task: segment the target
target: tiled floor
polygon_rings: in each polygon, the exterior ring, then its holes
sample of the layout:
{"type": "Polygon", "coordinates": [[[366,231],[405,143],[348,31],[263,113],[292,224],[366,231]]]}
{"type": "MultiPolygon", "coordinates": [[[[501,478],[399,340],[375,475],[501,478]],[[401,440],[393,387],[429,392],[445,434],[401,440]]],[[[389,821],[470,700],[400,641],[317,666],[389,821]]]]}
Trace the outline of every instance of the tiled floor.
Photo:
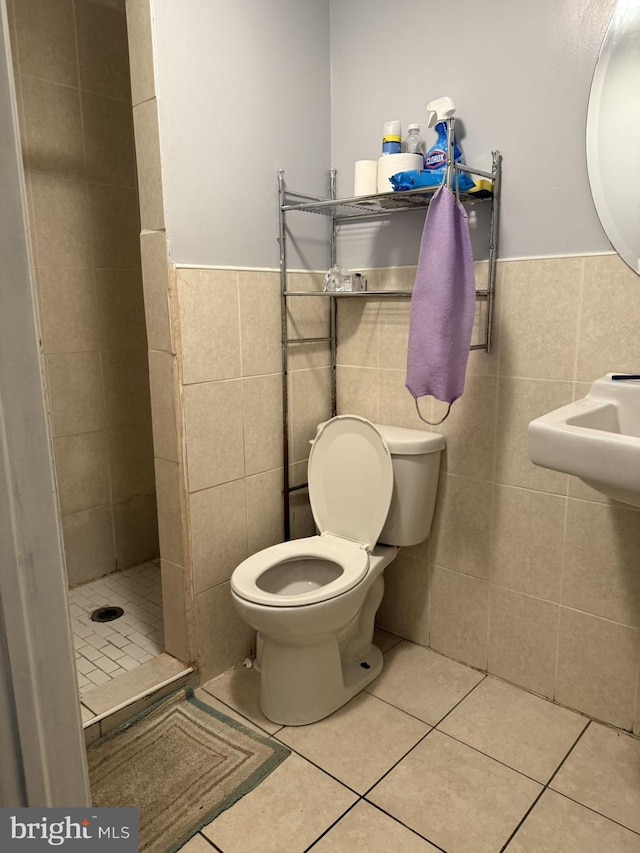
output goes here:
{"type": "Polygon", "coordinates": [[[109,575],[69,591],[69,597],[78,679],[80,689],[103,684],[135,668],[163,652],[163,626],[160,567],[156,562],[149,562],[139,566],[109,575]],[[110,605],[123,607],[125,614],[112,622],[101,623],[92,621],[89,614],[97,608],[110,605]]]}
{"type": "Polygon", "coordinates": [[[182,848],[182,853],[269,853],[300,853],[307,850],[338,853],[426,853],[437,850],[460,853],[640,853],[640,740],[575,713],[418,646],[379,631],[377,640],[385,652],[385,670],[369,688],[327,719],[306,727],[281,727],[265,719],[258,706],[259,676],[253,669],[235,668],[205,685],[204,690],[220,708],[288,745],[293,753],[264,782],[222,814],[182,848]]]}

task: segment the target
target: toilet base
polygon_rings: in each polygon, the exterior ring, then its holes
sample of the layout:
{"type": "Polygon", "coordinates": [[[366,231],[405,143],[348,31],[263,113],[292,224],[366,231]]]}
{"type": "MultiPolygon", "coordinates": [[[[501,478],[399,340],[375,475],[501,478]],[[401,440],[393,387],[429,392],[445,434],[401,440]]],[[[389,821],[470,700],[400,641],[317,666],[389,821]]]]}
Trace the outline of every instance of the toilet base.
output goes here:
{"type": "Polygon", "coordinates": [[[373,643],[358,659],[340,661],[340,650],[335,637],[328,637],[314,644],[313,649],[308,646],[286,647],[273,642],[265,642],[261,664],[262,674],[261,683],[260,706],[266,717],[275,723],[294,726],[310,724],[326,717],[345,704],[379,675],[383,667],[383,654],[373,643]],[[264,678],[265,670],[272,677],[264,678]],[[308,665],[310,660],[314,661],[313,666],[308,665]]]}

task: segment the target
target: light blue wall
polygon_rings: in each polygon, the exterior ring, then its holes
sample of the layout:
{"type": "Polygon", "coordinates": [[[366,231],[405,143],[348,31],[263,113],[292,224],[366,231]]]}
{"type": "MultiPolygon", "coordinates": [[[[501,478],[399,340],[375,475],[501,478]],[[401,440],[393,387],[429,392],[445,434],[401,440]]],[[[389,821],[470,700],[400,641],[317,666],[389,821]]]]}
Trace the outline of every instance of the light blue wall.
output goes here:
{"type": "MultiPolygon", "coordinates": [[[[158,102],[167,232],[172,260],[176,263],[277,268],[278,262],[277,170],[284,167],[288,182],[316,194],[326,193],[330,154],[329,1],[323,0],[154,0],[158,102]]],[[[324,267],[327,260],[325,221],[306,216],[297,230],[298,250],[291,246],[291,261],[299,266],[324,267]]]]}
{"type": "MultiPolygon", "coordinates": [[[[172,258],[177,263],[278,267],[276,171],[284,167],[290,188],[325,194],[328,167],[337,167],[339,195],[352,194],[354,161],[378,157],[383,122],[393,118],[424,122],[427,101],[446,94],[456,99],[467,162],[489,169],[491,149],[499,148],[505,157],[500,257],[507,258],[611,251],[591,201],[585,162],[585,126],[588,95],[598,50],[615,0],[539,0],[533,5],[504,0],[456,0],[450,4],[413,0],[238,0],[155,0],[158,95],[167,227],[172,258]]],[[[415,263],[424,215],[412,215],[342,229],[340,260],[353,268],[415,263]]],[[[290,243],[292,266],[326,267],[325,223],[316,217],[299,215],[295,224],[296,245],[290,243]]]]}

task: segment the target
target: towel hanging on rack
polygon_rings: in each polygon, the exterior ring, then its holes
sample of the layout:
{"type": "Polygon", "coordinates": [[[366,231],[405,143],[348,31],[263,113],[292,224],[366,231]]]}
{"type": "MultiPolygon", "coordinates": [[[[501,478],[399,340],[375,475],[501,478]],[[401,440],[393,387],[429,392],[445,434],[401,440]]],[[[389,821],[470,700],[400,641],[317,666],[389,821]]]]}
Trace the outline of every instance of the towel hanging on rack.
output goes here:
{"type": "Polygon", "coordinates": [[[444,184],[435,193],[428,209],[422,236],[415,283],[411,301],[406,386],[415,399],[430,395],[450,404],[462,396],[475,314],[475,276],[467,213],[451,191],[444,184]]]}

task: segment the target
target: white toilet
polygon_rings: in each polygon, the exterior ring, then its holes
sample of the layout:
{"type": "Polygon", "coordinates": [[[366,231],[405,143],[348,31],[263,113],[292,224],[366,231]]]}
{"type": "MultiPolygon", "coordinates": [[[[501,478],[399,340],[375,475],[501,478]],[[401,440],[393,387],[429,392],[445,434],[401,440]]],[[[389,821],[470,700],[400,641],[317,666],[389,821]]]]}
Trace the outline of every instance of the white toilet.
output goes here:
{"type": "Polygon", "coordinates": [[[434,512],[441,452],[446,447],[443,435],[390,426],[375,425],[356,415],[341,415],[321,424],[310,451],[308,474],[310,504],[320,535],[274,545],[246,559],[234,570],[231,580],[232,598],[242,618],[258,632],[257,666],[261,671],[260,705],[264,714],[275,723],[299,726],[320,720],[335,711],[378,676],[384,663],[381,651],[372,644],[374,621],[384,591],[383,571],[396,556],[400,547],[416,544],[428,538],[434,512]]]}

